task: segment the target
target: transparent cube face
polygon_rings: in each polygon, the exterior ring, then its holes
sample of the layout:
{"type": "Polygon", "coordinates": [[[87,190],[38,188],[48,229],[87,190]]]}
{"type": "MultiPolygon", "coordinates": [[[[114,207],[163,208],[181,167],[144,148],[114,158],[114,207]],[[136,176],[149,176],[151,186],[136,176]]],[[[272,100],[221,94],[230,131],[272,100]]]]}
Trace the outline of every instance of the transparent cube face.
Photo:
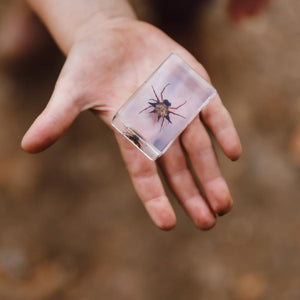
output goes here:
{"type": "Polygon", "coordinates": [[[216,93],[215,89],[209,84],[197,73],[177,55],[171,54],[150,77],[120,109],[113,118],[112,125],[148,157],[152,160],[156,159],[164,153],[172,143],[216,93]]]}

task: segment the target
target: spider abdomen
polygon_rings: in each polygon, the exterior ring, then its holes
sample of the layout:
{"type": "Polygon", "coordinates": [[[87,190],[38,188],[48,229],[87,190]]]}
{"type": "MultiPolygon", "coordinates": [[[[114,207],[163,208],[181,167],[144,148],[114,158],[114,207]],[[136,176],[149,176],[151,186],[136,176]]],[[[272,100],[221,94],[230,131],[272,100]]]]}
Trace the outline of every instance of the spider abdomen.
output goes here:
{"type": "Polygon", "coordinates": [[[160,104],[155,104],[154,110],[157,115],[161,117],[166,117],[168,114],[168,107],[164,104],[158,103],[160,104]]]}

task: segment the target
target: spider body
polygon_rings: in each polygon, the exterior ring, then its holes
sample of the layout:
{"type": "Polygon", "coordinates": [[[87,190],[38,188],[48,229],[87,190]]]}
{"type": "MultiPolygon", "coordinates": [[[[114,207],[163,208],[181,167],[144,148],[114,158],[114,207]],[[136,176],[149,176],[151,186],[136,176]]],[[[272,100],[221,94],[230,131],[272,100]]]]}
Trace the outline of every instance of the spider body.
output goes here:
{"type": "Polygon", "coordinates": [[[170,114],[172,114],[178,116],[182,118],[186,118],[185,117],[172,111],[172,110],[176,110],[183,106],[186,102],[186,101],[180,105],[176,107],[172,107],[172,105],[170,101],[164,98],[163,94],[166,88],[166,87],[171,84],[168,83],[163,89],[160,94],[161,97],[160,100],[153,86],[152,87],[153,92],[155,96],[155,99],[150,99],[149,104],[151,105],[140,111],[140,113],[149,109],[149,108],[153,108],[154,109],[148,113],[155,113],[157,116],[157,121],[158,123],[162,117],[161,127],[160,129],[161,131],[165,119],[171,124],[172,122],[170,118],[170,114]]]}

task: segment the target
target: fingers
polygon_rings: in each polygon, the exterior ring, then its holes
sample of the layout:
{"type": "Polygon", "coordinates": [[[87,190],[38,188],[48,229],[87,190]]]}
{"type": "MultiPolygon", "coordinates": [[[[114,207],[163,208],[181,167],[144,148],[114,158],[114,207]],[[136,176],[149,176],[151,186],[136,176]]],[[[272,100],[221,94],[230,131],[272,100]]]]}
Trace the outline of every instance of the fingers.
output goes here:
{"type": "Polygon", "coordinates": [[[211,228],[216,224],[216,219],[214,214],[200,192],[188,167],[186,161],[182,148],[178,139],[177,139],[167,152],[161,157],[159,162],[169,184],[181,204],[194,223],[198,228],[206,230],[211,228]]]}
{"type": "Polygon", "coordinates": [[[195,118],[191,124],[187,128],[182,135],[182,143],[188,154],[196,174],[203,188],[210,206],[216,214],[222,215],[230,211],[233,203],[229,190],[225,181],[221,174],[221,173],[213,146],[209,136],[204,126],[201,122],[199,118],[195,118]]]}
{"type": "MultiPolygon", "coordinates": [[[[237,160],[241,156],[242,152],[242,148],[239,137],[235,128],[233,122],[229,113],[222,103],[219,95],[216,95],[210,102],[207,106],[203,108],[201,112],[201,116],[204,122],[212,132],[225,155],[232,160],[237,160]]],[[[184,52],[180,54],[207,82],[211,83],[211,81],[208,74],[204,68],[189,52],[184,52]]]]}
{"type": "Polygon", "coordinates": [[[23,138],[21,145],[24,150],[31,153],[36,153],[41,151],[48,147],[56,141],[65,131],[71,124],[80,112],[82,110],[79,99],[75,94],[76,87],[74,85],[66,76],[60,76],[57,83],[53,94],[48,104],[42,113],[37,118],[26,133],[23,138]]]}
{"type": "Polygon", "coordinates": [[[242,152],[242,148],[239,137],[235,128],[233,122],[229,113],[222,103],[220,98],[217,94],[210,102],[201,112],[201,115],[204,122],[212,132],[225,155],[232,160],[237,160],[241,156],[242,152]]]}
{"type": "Polygon", "coordinates": [[[79,113],[79,111],[73,105],[72,101],[60,101],[57,99],[51,101],[44,110],[38,117],[31,126],[23,138],[21,145],[24,150],[31,153],[36,153],[41,151],[53,144],[63,133],[71,124],[79,113]]]}
{"type": "Polygon", "coordinates": [[[172,228],[176,225],[176,216],[169,202],[158,174],[155,163],[151,161],[147,158],[127,140],[117,132],[116,137],[121,150],[122,155],[132,180],[133,184],[138,195],[142,201],[149,215],[157,227],[164,230],[168,230],[172,228]]]}

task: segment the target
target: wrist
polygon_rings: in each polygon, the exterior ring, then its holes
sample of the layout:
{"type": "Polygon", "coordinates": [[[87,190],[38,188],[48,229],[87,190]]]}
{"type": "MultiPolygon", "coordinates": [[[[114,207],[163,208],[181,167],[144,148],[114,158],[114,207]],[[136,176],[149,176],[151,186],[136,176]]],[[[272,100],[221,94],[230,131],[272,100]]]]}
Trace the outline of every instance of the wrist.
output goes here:
{"type": "Polygon", "coordinates": [[[108,23],[120,22],[120,21],[128,19],[135,19],[135,13],[127,0],[92,0],[88,1],[84,0],[27,0],[30,5],[40,17],[52,35],[60,49],[66,54],[68,53],[75,41],[92,31],[92,27],[100,28],[108,23]]]}
{"type": "Polygon", "coordinates": [[[111,34],[114,30],[116,28],[130,27],[129,23],[130,24],[135,21],[137,21],[135,14],[111,15],[104,15],[101,11],[97,12],[90,18],[85,22],[81,24],[73,34],[72,42],[72,46],[77,43],[83,40],[91,38],[94,39],[94,38],[98,39],[104,35],[111,34]]]}

